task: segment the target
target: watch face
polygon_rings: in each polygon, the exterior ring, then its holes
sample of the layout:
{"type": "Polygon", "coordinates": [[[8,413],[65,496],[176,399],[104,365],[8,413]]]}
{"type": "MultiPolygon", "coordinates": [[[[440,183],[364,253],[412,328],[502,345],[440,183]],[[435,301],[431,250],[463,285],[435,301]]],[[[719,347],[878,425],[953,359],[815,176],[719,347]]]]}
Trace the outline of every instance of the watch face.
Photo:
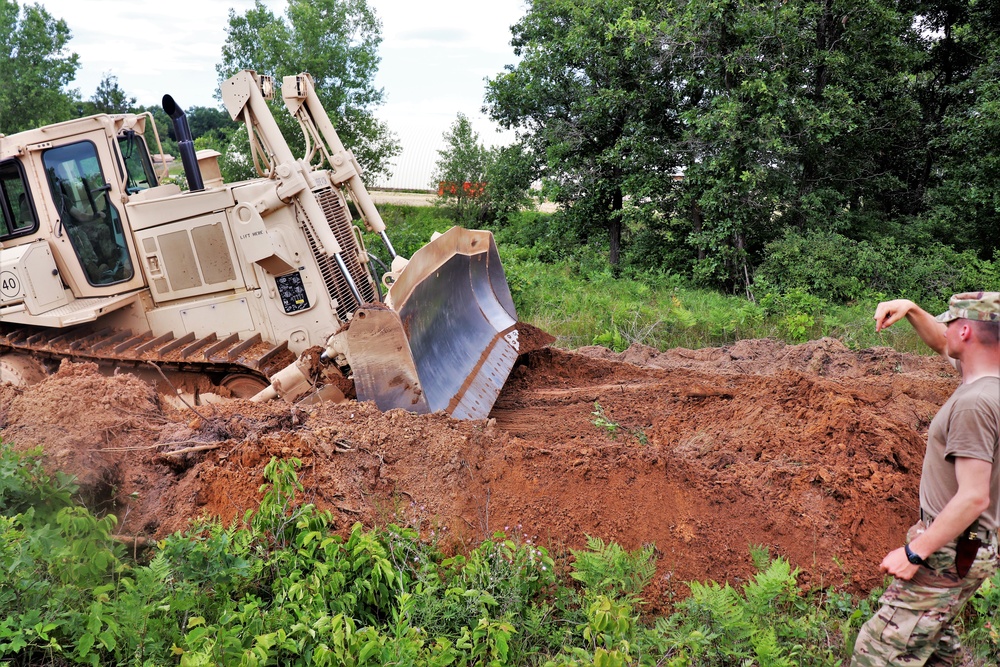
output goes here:
{"type": "Polygon", "coordinates": [[[918,565],[922,565],[924,561],[919,555],[912,551],[908,545],[905,545],[905,551],[908,561],[912,564],[918,565]]]}

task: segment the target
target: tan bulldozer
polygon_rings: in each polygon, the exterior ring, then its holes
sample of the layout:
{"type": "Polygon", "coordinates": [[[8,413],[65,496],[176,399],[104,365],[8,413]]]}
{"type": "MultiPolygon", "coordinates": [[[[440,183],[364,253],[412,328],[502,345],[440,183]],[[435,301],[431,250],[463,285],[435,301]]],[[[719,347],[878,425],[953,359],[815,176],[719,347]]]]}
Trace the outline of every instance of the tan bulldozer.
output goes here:
{"type": "Polygon", "coordinates": [[[144,136],[151,114],[95,115],[0,138],[0,381],[27,383],[40,379],[62,359],[95,361],[105,369],[130,371],[241,396],[294,401],[368,399],[384,410],[399,408],[421,413],[443,411],[457,418],[486,418],[518,356],[517,317],[492,233],[455,227],[429,242],[407,260],[396,253],[351,152],[343,146],[306,73],[283,78],[281,97],[307,139],[306,155],[294,156],[266,102],[276,93],[273,80],[246,69],[221,84],[224,104],[233,119],[246,125],[258,179],[224,183],[215,151],[195,151],[184,113],[168,95],[163,108],[173,120],[189,189],[161,183],[144,136]],[[352,201],[366,229],[381,238],[390,266],[379,275],[347,202],[352,201]]]}

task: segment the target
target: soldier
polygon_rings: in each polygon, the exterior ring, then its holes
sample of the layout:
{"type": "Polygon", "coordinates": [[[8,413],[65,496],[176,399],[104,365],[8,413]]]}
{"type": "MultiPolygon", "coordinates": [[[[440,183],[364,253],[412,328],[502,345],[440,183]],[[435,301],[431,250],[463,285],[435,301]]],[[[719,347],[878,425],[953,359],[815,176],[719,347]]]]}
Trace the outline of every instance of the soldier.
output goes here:
{"type": "Polygon", "coordinates": [[[906,316],[929,346],[953,360],[962,373],[962,382],[931,422],[920,483],[920,520],[908,531],[906,544],[886,554],[879,568],[895,578],[880,600],[882,607],[860,630],[851,663],[853,667],[901,665],[960,665],[961,646],[952,622],[983,581],[997,571],[997,529],[1000,524],[1000,292],[981,292],[953,295],[946,312],[934,319],[910,302],[901,300],[879,304],[875,317],[878,331],[906,316]]]}

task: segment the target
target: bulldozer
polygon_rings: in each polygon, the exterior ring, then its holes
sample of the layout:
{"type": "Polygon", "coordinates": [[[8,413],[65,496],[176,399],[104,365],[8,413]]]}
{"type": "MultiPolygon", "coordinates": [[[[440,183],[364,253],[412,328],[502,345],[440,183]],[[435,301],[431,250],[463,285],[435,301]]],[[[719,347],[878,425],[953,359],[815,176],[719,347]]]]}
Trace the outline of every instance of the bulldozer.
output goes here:
{"type": "Polygon", "coordinates": [[[373,400],[380,410],[399,408],[418,413],[443,412],[461,420],[487,417],[518,356],[518,331],[514,305],[492,233],[455,227],[431,240],[408,259],[396,253],[353,154],[342,143],[307,73],[284,77],[279,91],[286,110],[297,120],[306,140],[305,155],[294,156],[267,102],[278,94],[273,78],[244,69],[221,84],[223,104],[234,121],[245,124],[257,179],[224,183],[216,150],[196,151],[185,114],[169,94],[163,97],[163,108],[172,121],[188,188],[164,181],[145,139],[149,123],[161,157],[160,138],[151,114],[100,114],[0,137],[0,383],[32,384],[64,360],[91,361],[110,372],[134,372],[191,397],[203,390],[255,400],[320,401],[373,400]],[[384,262],[366,248],[362,227],[383,244],[384,262]]]}

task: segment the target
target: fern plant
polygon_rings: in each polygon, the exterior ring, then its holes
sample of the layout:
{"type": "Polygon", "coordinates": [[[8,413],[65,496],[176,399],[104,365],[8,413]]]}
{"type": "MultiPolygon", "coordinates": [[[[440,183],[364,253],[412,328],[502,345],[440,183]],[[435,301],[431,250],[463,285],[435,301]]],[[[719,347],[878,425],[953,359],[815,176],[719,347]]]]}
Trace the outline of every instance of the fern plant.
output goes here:
{"type": "MultiPolygon", "coordinates": [[[[791,567],[787,560],[779,558],[773,560],[746,585],[741,593],[728,584],[690,582],[691,597],[680,604],[681,612],[658,626],[660,630],[678,639],[678,652],[697,659],[699,665],[753,664],[762,667],[789,667],[794,664],[835,665],[840,647],[818,631],[822,628],[816,609],[812,609],[797,587],[798,570],[791,567]]],[[[755,550],[755,562],[761,555],[761,550],[755,550]]]]}
{"type": "Polygon", "coordinates": [[[582,583],[589,595],[604,595],[616,599],[622,599],[634,604],[638,602],[644,588],[651,582],[656,570],[653,545],[648,545],[633,552],[628,552],[616,543],[606,543],[600,538],[587,535],[587,550],[570,550],[575,560],[571,577],[582,583]]]}
{"type": "Polygon", "coordinates": [[[745,586],[744,593],[748,612],[755,617],[773,616],[778,610],[785,610],[796,598],[798,594],[796,583],[799,572],[797,568],[793,570],[787,560],[779,558],[772,561],[766,569],[759,573],[745,586]]]}

